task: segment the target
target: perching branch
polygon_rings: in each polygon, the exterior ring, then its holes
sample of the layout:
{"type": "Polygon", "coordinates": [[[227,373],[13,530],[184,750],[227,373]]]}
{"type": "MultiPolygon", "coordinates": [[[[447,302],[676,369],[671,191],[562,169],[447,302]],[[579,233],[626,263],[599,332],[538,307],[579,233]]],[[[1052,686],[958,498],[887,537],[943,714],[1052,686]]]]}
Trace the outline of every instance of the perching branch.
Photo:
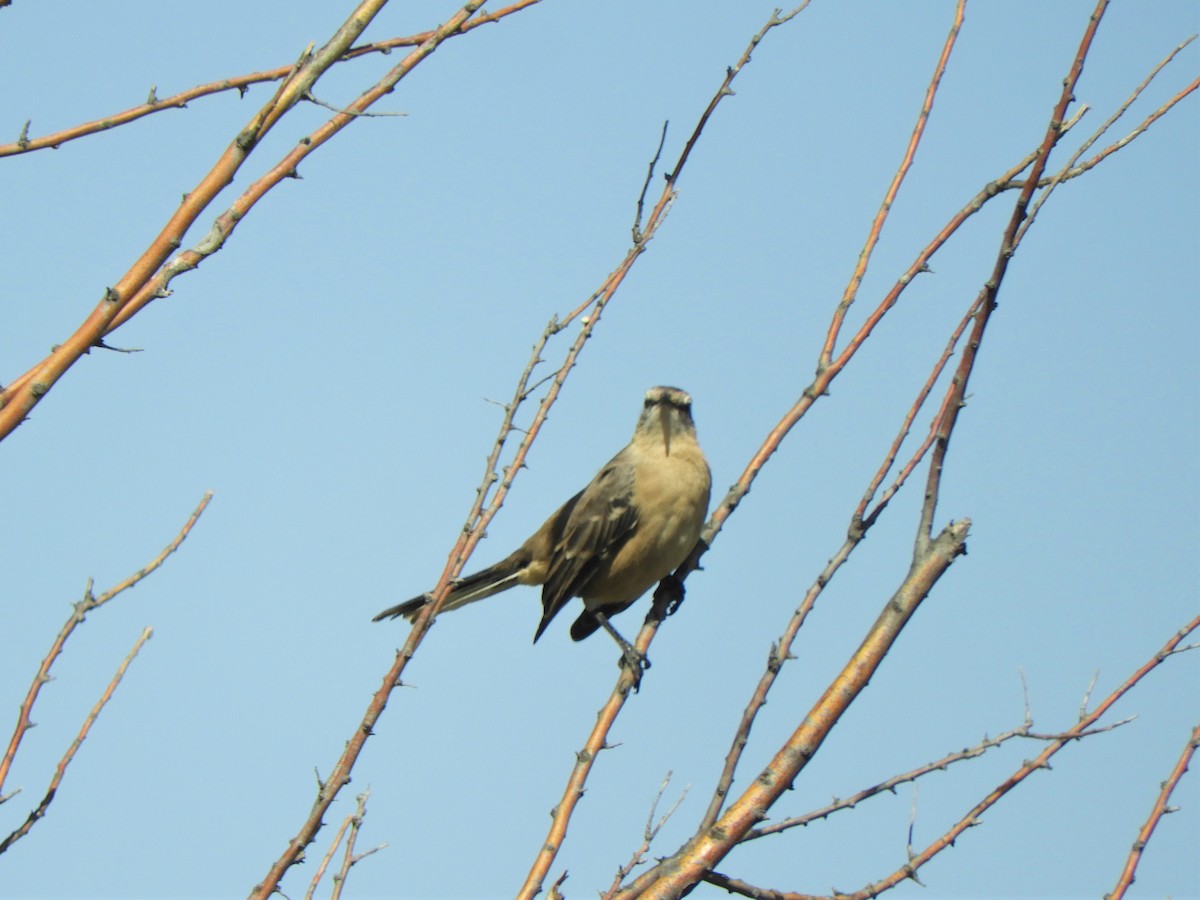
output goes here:
{"type": "MultiPolygon", "coordinates": [[[[878,620],[861,647],[766,768],[711,827],[700,829],[676,854],[636,880],[620,897],[678,897],[707,874],[772,806],[816,752],[831,728],[869,679],[915,609],[954,558],[964,551],[968,522],[952,524],[933,537],[932,525],[947,448],[995,299],[1017,241],[1017,230],[1027,218],[1033,190],[1045,169],[1049,153],[1062,136],[1066,112],[1106,3],[1101,0],[1087,27],[1026,183],[1002,236],[996,264],[975,305],[973,332],[941,408],[910,574],[878,620]]],[[[833,350],[846,304],[845,297],[834,318],[818,370],[818,378],[833,366],[833,350]]],[[[855,272],[847,297],[854,298],[855,272]]],[[[818,394],[806,391],[810,404],[818,394]]]]}
{"type": "MultiPolygon", "coordinates": [[[[607,747],[607,736],[634,685],[634,673],[626,667],[621,673],[582,749],[578,751],[561,799],[554,808],[549,833],[541,844],[525,881],[517,894],[517,898],[532,898],[539,893],[562,844],[568,825],[598,754],[607,747]]],[[[734,78],[750,60],[752,52],[771,29],[792,19],[808,5],[806,1],[784,16],[778,10],[752,39],[736,65],[728,69],[724,80],[701,115],[672,171],[667,176],[663,192],[648,217],[644,229],[634,226],[634,243],[621,266],[609,279],[622,278],[659,228],[676,195],[675,189],[692,150],[699,140],[706,124],[723,98],[733,95],[730,86],[734,78]]],[[[645,657],[661,622],[667,593],[660,587],[656,592],[651,612],[632,644],[645,657]]],[[[685,564],[676,575],[681,579],[696,566],[685,564]]],[[[589,307],[587,303],[572,312],[565,321],[569,321],[589,307]]],[[[593,324],[589,316],[585,329],[593,324]]],[[[639,221],[642,201],[639,197],[639,221]]]]}

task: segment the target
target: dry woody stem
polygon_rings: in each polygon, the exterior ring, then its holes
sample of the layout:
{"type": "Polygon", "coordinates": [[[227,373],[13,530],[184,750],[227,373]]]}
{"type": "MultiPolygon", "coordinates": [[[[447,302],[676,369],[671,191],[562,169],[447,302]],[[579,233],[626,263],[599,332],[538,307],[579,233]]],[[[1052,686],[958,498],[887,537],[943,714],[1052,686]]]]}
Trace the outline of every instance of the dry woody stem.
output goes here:
{"type": "Polygon", "coordinates": [[[83,599],[76,603],[72,612],[44,657],[20,707],[16,726],[0,765],[0,802],[8,798],[2,797],[5,783],[24,736],[33,725],[31,715],[43,687],[51,681],[51,668],[62,653],[68,639],[91,611],[107,603],[125,591],[133,587],[160,567],[179,547],[189,534],[213,497],[212,491],[206,493],[174,539],[149,563],[113,587],[97,596],[92,591],[92,580],[88,580],[83,599]]]}
{"type": "Polygon", "coordinates": [[[1163,782],[1147,819],[1140,829],[1128,855],[1125,864],[1113,890],[1105,896],[1106,900],[1120,900],[1132,885],[1135,879],[1136,870],[1145,849],[1156,828],[1166,814],[1177,811],[1168,805],[1171,795],[1188,769],[1193,756],[1200,745],[1200,725],[1197,725],[1192,731],[1182,752],[1167,779],[1163,782]]]}
{"type": "MultiPolygon", "coordinates": [[[[443,41],[460,34],[483,1],[473,0],[463,6],[440,27],[427,33],[405,58],[342,112],[338,112],[290,151],[265,174],[252,183],[214,223],[209,232],[192,248],[178,252],[188,231],[224,188],[231,184],[243,165],[283,116],[311,95],[313,87],[325,71],[346,58],[353,44],[387,0],[363,0],[326,44],[317,50],[308,47],[280,79],[275,93],[238,133],[206,175],[194,187],[143,253],[117,282],[104,290],[102,299],[75,332],[53,350],[49,356],[0,390],[0,441],[13,432],[62,376],[110,333],[154,300],[169,295],[169,286],[176,276],[196,268],[205,258],[219,251],[244,217],[265,194],[287,178],[295,177],[300,162],[354,121],[375,102],[392,91],[401,78],[432,54],[443,41]]],[[[537,0],[524,0],[490,14],[486,21],[494,21],[532,5],[537,0]]]]}

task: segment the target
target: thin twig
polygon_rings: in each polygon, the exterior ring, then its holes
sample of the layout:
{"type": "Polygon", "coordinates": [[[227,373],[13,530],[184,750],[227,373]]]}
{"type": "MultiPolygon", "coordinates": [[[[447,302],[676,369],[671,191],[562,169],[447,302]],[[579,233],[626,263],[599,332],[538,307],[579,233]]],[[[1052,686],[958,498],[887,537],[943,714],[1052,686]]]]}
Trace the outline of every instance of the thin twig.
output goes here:
{"type": "Polygon", "coordinates": [[[68,767],[90,732],[101,711],[111,698],[129,666],[147,640],[153,635],[152,629],[147,627],[135,642],[134,646],[121,663],[99,699],[88,714],[73,741],[58,763],[55,772],[39,805],[31,812],[23,823],[0,843],[0,855],[14,843],[26,835],[36,822],[42,818],[56,795],[68,767]]]}
{"type": "Polygon", "coordinates": [[[853,272],[835,312],[818,359],[817,375],[830,366],[845,316],[857,297],[858,291],[869,265],[872,254],[879,241],[885,223],[901,186],[913,163],[932,109],[941,79],[948,63],[964,19],[966,0],[958,0],[953,22],[932,77],[927,87],[923,102],[901,162],[895,173],[872,223],[853,272]]]}
{"type": "Polygon", "coordinates": [[[1122,697],[1140,683],[1151,672],[1172,656],[1182,640],[1200,627],[1199,615],[1173,635],[1164,646],[1098,705],[1096,709],[1074,727],[1053,740],[1035,759],[1026,762],[997,786],[939,838],[883,879],[872,882],[855,892],[836,891],[834,897],[765,889],[715,871],[702,876],[704,880],[732,892],[755,898],[777,898],[781,900],[872,900],[884,892],[914,877],[917,871],[939,853],[951,847],[966,830],[980,824],[982,814],[1036,771],[1049,768],[1049,759],[1065,747],[1073,743],[1086,732],[1094,734],[1105,729],[1093,728],[1094,724],[1122,697]]]}
{"type": "Polygon", "coordinates": [[[913,421],[925,403],[957,347],[967,327],[978,311],[978,302],[972,302],[948,339],[943,351],[907,412],[898,433],[881,466],[865,491],[851,523],[851,532],[864,531],[874,523],[923,459],[936,438],[941,409],[932,419],[926,438],[916,449],[870,512],[866,512],[867,507],[874,498],[879,487],[894,463],[897,453],[907,437],[913,421]]]}
{"type": "Polygon", "coordinates": [[[83,623],[87,614],[134,586],[161,566],[170,555],[174,553],[186,538],[211,501],[213,493],[208,491],[175,537],[160,553],[145,566],[99,596],[95,596],[92,591],[93,581],[88,579],[83,599],[76,603],[72,612],[44,657],[20,707],[17,724],[4,756],[0,761],[0,794],[3,794],[3,788],[24,735],[32,726],[32,711],[43,686],[51,680],[50,670],[61,654],[68,639],[77,627],[83,623]]]}
{"type": "Polygon", "coordinates": [[[1078,713],[1080,721],[1086,717],[1091,695],[1098,681],[1099,675],[1099,669],[1093,675],[1082,697],[1078,713]]]}
{"type": "Polygon", "coordinates": [[[672,805],[656,822],[655,817],[659,805],[672,777],[672,773],[668,771],[661,784],[650,809],[644,829],[642,842],[632,854],[628,862],[618,868],[613,881],[607,892],[601,895],[602,899],[613,896],[620,887],[622,881],[636,868],[645,863],[645,856],[657,835],[678,809],[687,795],[688,789],[684,789],[672,805]]]}
{"type": "MultiPolygon", "coordinates": [[[[919,784],[914,783],[910,812],[909,824],[907,829],[906,850],[907,857],[910,862],[914,859],[915,855],[913,848],[913,837],[917,816],[919,784]]],[[[916,884],[922,884],[914,872],[912,878],[916,884]]]]}
{"type": "Polygon", "coordinates": [[[1184,99],[1200,88],[1200,78],[1197,78],[1149,115],[1129,133],[1104,149],[1094,157],[1072,168],[1062,180],[1066,180],[1077,177],[1093,168],[1102,161],[1127,145],[1144,133],[1157,121],[1184,99]]]}
{"type": "MultiPolygon", "coordinates": [[[[43,360],[0,390],[0,441],[18,427],[57,381],[100,340],[157,298],[169,296],[172,279],[195,268],[210,255],[219,251],[246,215],[266,193],[286,179],[296,176],[298,163],[354,121],[373,103],[393,90],[395,84],[446,40],[462,33],[467,22],[482,4],[483,0],[471,0],[441,27],[433,31],[397,66],[356,101],[300,142],[264,175],[257,179],[215,222],[208,234],[190,250],[177,252],[187,231],[235,177],[254,149],[283,116],[308,94],[321,76],[343,56],[387,0],[363,0],[326,44],[317,50],[308,47],[282,79],[273,97],[252,117],[201,181],[192,189],[148,247],[116,284],[105,290],[102,300],[72,335],[43,360]]],[[[489,21],[532,5],[537,0],[521,0],[491,14],[489,21]]]]}
{"type": "Polygon", "coordinates": [[[1049,760],[1063,748],[1073,743],[1086,732],[1096,733],[1092,726],[1123,696],[1172,655],[1171,650],[1188,634],[1200,627],[1199,615],[1168,639],[1166,645],[1099,704],[1096,709],[1072,728],[1056,738],[1034,759],[1026,762],[995,788],[953,826],[906,865],[879,882],[874,882],[870,888],[848,896],[845,900],[866,900],[877,895],[878,891],[895,885],[910,877],[909,873],[918,869],[939,853],[953,845],[959,836],[978,823],[982,814],[1036,771],[1049,767],[1049,760]]]}
{"type": "Polygon", "coordinates": [[[1021,736],[1029,739],[1043,741],[1076,740],[1096,734],[1108,732],[1124,726],[1136,720],[1137,715],[1132,715],[1104,726],[1099,726],[1081,731],[1073,729],[1066,732],[1046,733],[1029,731],[1021,736]]]}
{"type": "Polygon", "coordinates": [[[1017,235],[1016,242],[1020,241],[1035,219],[1040,209],[1056,186],[1087,171],[1116,150],[1124,146],[1144,131],[1156,120],[1200,84],[1200,79],[1168,101],[1132,132],[1103,151],[1091,160],[1081,165],[1077,162],[1128,110],[1159,73],[1187,46],[1196,39],[1194,34],[1177,46],[1160,61],[1105,122],[1081,144],[1068,161],[1055,175],[1039,184],[1039,188],[1045,189],[1031,209],[1029,218],[1022,226],[1017,235]]]}
{"type": "MultiPolygon", "coordinates": [[[[164,98],[158,98],[153,88],[147,101],[129,109],[37,138],[29,138],[30,121],[26,121],[16,142],[0,145],[0,157],[45,149],[55,149],[67,142],[106,131],[167,109],[184,108],[194,99],[234,90],[244,97],[252,85],[281,80],[292,72],[293,66],[289,64],[262,71],[226,78],[200,85],[164,98]]],[[[395,48],[420,45],[429,39],[433,32],[426,31],[412,35],[398,37],[350,48],[336,62],[341,63],[370,54],[388,54],[395,48]]],[[[520,0],[493,13],[483,13],[464,24],[458,33],[464,34],[478,26],[496,22],[515,11],[536,4],[542,0],[520,0]]]]}
{"type": "Polygon", "coordinates": [[[1140,829],[1128,855],[1122,871],[1112,892],[1105,895],[1105,900],[1120,900],[1134,883],[1137,866],[1157,826],[1164,816],[1177,810],[1177,807],[1168,806],[1170,797],[1187,770],[1192,758],[1200,744],[1200,724],[1192,730],[1184,749],[1167,779],[1163,782],[1147,819],[1140,829]]]}
{"type": "Polygon", "coordinates": [[[356,797],[356,810],[348,819],[350,826],[349,836],[347,840],[341,867],[333,880],[333,889],[331,893],[331,900],[339,900],[351,868],[363,859],[387,847],[386,843],[378,845],[360,854],[354,853],[357,838],[366,814],[366,802],[370,795],[369,787],[364,792],[356,797]]]}
{"type": "Polygon", "coordinates": [[[340,844],[353,818],[353,813],[344,818],[326,851],[317,866],[312,879],[305,894],[305,900],[313,900],[316,890],[340,844]]]}
{"type": "Polygon", "coordinates": [[[645,198],[656,167],[661,157],[667,133],[669,122],[664,121],[658,145],[655,153],[647,167],[646,177],[641,190],[636,204],[635,221],[632,227],[633,244],[640,244],[643,240],[641,225],[645,198]]]}
{"type": "Polygon", "coordinates": [[[1027,721],[1020,726],[1002,733],[993,738],[984,737],[980,742],[970,747],[949,754],[904,773],[898,774],[844,798],[835,798],[826,806],[800,815],[777,820],[768,825],[752,829],[746,835],[744,840],[749,841],[811,824],[841,811],[853,809],[866,800],[885,793],[895,793],[897,787],[903,784],[913,782],[931,773],[945,770],[956,763],[977,758],[1009,741],[1027,734],[1031,723],[1027,721]]]}
{"type": "Polygon", "coordinates": [[[1099,24],[1109,0],[1099,0],[1086,28],[1052,114],[1028,180],[1019,195],[1002,236],[992,272],[979,293],[978,308],[970,336],[945,399],[930,462],[916,543],[919,550],[930,541],[949,441],[960,412],[965,405],[966,390],[988,322],[997,305],[996,299],[1011,259],[1016,249],[1020,227],[1027,219],[1035,187],[1046,168],[1050,154],[1065,133],[1063,124],[1099,24]]]}
{"type": "MultiPolygon", "coordinates": [[[[912,423],[946,365],[975,310],[974,303],[953,332],[942,354],[910,408],[883,462],[868,486],[852,519],[847,538],[810,587],[779,638],[770,649],[763,675],[744,711],[707,810],[698,829],[702,831],[712,826],[719,815],[753,724],[784,662],[791,657],[792,643],[825,587],[863,539],[892,497],[903,485],[930,447],[936,432],[936,419],[925,442],[920,446],[869,515],[864,517],[865,509],[892,465],[912,423]]],[[[956,11],[956,18],[930,85],[932,91],[940,80],[949,50],[961,24],[961,5],[956,11]]],[[[845,364],[845,359],[840,359],[837,364],[826,365],[822,375],[835,376],[845,364]]],[[[799,402],[811,401],[825,393],[825,389],[809,388],[799,402]]],[[[920,116],[927,117],[933,99],[929,91],[920,116]]],[[[791,428],[807,408],[792,408],[797,415],[786,428],[791,428]]],[[[784,422],[771,434],[782,440],[784,422]]],[[[903,173],[898,172],[892,186],[897,188],[903,173]]],[[[916,139],[922,126],[920,122],[913,132],[916,139]]]]}

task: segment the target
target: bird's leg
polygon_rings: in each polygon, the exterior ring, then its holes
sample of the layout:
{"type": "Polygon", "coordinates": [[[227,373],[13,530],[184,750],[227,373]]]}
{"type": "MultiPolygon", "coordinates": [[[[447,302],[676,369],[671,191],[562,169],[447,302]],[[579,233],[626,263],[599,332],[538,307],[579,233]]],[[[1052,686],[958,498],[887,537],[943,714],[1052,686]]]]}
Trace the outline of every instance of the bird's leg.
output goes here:
{"type": "Polygon", "coordinates": [[[592,614],[599,624],[610,634],[620,647],[622,651],[621,664],[629,669],[633,675],[635,691],[639,685],[642,671],[650,668],[650,661],[622,636],[611,624],[606,616],[598,610],[591,610],[592,614]]]}

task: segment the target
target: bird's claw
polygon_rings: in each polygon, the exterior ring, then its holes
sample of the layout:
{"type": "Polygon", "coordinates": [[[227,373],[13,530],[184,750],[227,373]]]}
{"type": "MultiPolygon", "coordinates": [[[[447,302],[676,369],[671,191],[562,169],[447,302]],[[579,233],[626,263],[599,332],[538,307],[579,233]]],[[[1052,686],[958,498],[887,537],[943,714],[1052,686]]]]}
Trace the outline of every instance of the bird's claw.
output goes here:
{"type": "Polygon", "coordinates": [[[647,656],[641,653],[630,644],[622,649],[622,655],[619,660],[619,666],[630,672],[633,690],[635,693],[639,691],[642,674],[651,667],[651,663],[647,656]]]}
{"type": "Polygon", "coordinates": [[[685,595],[685,590],[683,582],[673,575],[668,575],[660,581],[653,598],[655,607],[662,610],[662,618],[668,617],[676,612],[682,603],[685,595]]]}

